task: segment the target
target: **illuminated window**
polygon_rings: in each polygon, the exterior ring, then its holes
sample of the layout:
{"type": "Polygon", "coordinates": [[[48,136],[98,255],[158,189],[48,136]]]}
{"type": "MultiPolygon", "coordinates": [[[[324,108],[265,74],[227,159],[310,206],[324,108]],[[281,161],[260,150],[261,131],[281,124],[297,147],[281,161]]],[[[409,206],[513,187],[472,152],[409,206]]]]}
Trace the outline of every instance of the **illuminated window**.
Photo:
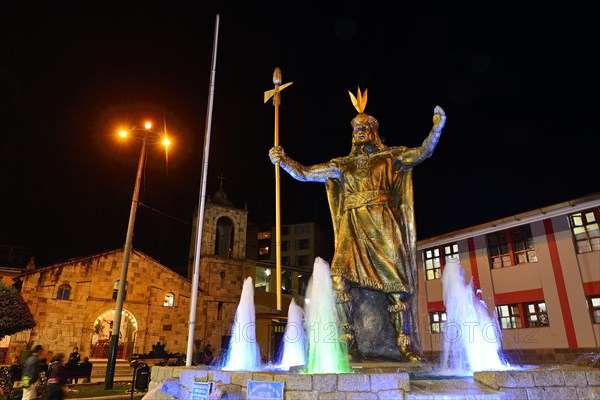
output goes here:
{"type": "Polygon", "coordinates": [[[69,300],[71,288],[71,286],[67,284],[63,284],[58,287],[58,289],[56,297],[57,300],[69,300]]]}
{"type": "Polygon", "coordinates": [[[522,326],[518,304],[513,304],[509,305],[500,305],[496,306],[496,310],[500,325],[502,329],[512,329],[521,328],[522,326]]]}
{"type": "Polygon", "coordinates": [[[525,303],[523,306],[525,317],[525,321],[526,327],[540,327],[549,326],[549,322],[545,302],[535,302],[531,303],[525,303]]]}
{"type": "Polygon", "coordinates": [[[436,311],[434,312],[429,312],[429,317],[430,329],[431,333],[439,333],[443,332],[445,321],[446,323],[446,312],[444,311],[436,311]]]}
{"type": "Polygon", "coordinates": [[[272,273],[271,268],[256,267],[255,278],[255,291],[260,292],[270,292],[271,271],[272,273]]]}
{"type": "Polygon", "coordinates": [[[269,253],[269,246],[264,246],[266,247],[259,247],[259,255],[268,255],[269,253]]]}
{"type": "Polygon", "coordinates": [[[442,270],[447,258],[452,258],[459,259],[458,243],[452,243],[442,246],[423,250],[426,280],[440,279],[442,274],[442,270]]]}
{"type": "Polygon", "coordinates": [[[600,250],[600,232],[597,218],[598,210],[589,210],[587,211],[571,214],[569,218],[571,228],[576,245],[578,254],[600,250]]]}
{"type": "Polygon", "coordinates": [[[164,297],[164,301],[163,306],[168,307],[173,307],[174,305],[174,294],[171,292],[167,293],[166,293],[164,297]]]}
{"type": "MultiPolygon", "coordinates": [[[[115,300],[117,299],[118,294],[118,290],[119,280],[118,280],[114,282],[113,289],[113,294],[112,299],[115,300]]],[[[124,293],[123,300],[125,300],[127,292],[127,288],[128,284],[129,283],[125,282],[124,293]]]]}
{"type": "Polygon", "coordinates": [[[499,268],[524,263],[537,262],[537,255],[529,224],[522,226],[486,235],[490,256],[491,268],[499,268]]]}
{"type": "Polygon", "coordinates": [[[595,295],[589,296],[587,298],[588,308],[590,312],[590,316],[593,324],[600,324],[600,293],[599,295],[595,295]]]}
{"type": "Polygon", "coordinates": [[[264,239],[270,239],[271,237],[271,232],[269,231],[265,231],[263,232],[258,232],[258,238],[259,240],[264,239]]]}

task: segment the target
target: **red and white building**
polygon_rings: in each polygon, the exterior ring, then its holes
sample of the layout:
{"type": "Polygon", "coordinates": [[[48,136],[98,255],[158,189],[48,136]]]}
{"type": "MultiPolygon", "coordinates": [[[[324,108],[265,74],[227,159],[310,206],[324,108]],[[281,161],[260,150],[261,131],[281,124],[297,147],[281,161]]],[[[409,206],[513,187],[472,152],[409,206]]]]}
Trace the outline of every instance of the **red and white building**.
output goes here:
{"type": "Polygon", "coordinates": [[[509,360],[532,362],[572,361],[577,355],[587,352],[598,352],[600,339],[600,193],[446,234],[417,242],[420,267],[419,303],[423,350],[433,356],[443,349],[444,323],[446,319],[441,278],[447,257],[458,257],[467,280],[472,279],[474,290],[481,290],[481,299],[486,303],[490,314],[496,311],[502,331],[502,350],[509,360]]]}

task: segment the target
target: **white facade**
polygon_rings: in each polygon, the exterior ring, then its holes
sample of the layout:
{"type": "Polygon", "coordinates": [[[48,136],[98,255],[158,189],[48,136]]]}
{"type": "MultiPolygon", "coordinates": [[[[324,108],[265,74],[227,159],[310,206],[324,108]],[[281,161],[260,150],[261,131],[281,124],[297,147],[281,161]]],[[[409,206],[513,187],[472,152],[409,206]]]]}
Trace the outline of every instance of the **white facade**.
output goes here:
{"type": "Polygon", "coordinates": [[[439,352],[443,347],[443,327],[435,325],[435,318],[444,318],[443,289],[436,266],[443,270],[445,250],[457,244],[459,257],[467,280],[472,279],[474,290],[481,289],[481,295],[491,315],[496,310],[502,322],[502,347],[504,351],[529,350],[546,355],[548,359],[562,360],[572,358],[567,355],[598,349],[600,341],[600,235],[597,227],[600,222],[600,194],[590,196],[421,241],[418,245],[420,280],[419,303],[422,338],[424,352],[439,352]],[[577,228],[573,225],[581,216],[585,223],[577,228]],[[498,244],[499,237],[507,242],[498,244]]]}

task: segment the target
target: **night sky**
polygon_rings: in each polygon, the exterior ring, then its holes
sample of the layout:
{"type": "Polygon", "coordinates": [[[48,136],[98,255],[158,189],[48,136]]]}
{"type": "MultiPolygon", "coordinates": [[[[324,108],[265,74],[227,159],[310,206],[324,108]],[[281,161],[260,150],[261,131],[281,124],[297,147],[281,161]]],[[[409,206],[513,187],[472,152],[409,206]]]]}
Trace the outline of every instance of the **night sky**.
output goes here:
{"type": "MultiPolygon", "coordinates": [[[[39,266],[118,248],[124,244],[141,143],[117,141],[116,129],[119,124],[138,125],[150,117],[161,130],[165,123],[173,144],[167,159],[159,147],[149,147],[132,245],[180,273],[186,270],[193,211],[199,204],[212,53],[216,16],[220,15],[207,186],[209,196],[219,188],[221,173],[228,198],[240,208],[247,204],[250,221],[274,221],[274,168],[267,156],[273,143],[274,109],[271,102],[263,103],[263,92],[273,88],[272,75],[276,66],[282,69],[283,81],[295,83],[283,91],[280,112],[280,142],[290,156],[306,166],[350,153],[352,119],[356,114],[347,92],[368,89],[369,99],[365,112],[380,120],[380,135],[387,145],[419,146],[430,130],[434,106],[440,105],[447,113],[447,124],[433,156],[415,168],[414,187],[419,240],[598,192],[598,24],[593,12],[575,7],[513,14],[501,9],[421,10],[382,8],[355,1],[289,11],[265,3],[239,8],[195,5],[199,10],[169,3],[91,12],[4,12],[0,18],[0,97],[3,137],[0,147],[0,243],[27,247],[39,266]]],[[[321,184],[297,182],[281,171],[281,211],[284,224],[315,220],[331,226],[325,191],[321,184]]]]}

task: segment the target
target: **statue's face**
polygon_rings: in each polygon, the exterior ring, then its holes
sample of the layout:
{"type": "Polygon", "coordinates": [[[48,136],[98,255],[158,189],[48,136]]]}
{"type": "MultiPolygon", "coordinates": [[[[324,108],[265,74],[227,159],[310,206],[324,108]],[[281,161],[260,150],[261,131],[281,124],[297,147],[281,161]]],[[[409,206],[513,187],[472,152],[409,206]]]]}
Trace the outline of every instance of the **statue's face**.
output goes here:
{"type": "Polygon", "coordinates": [[[375,142],[375,136],[373,130],[369,124],[356,125],[353,130],[353,142],[355,145],[366,144],[375,142]]]}

